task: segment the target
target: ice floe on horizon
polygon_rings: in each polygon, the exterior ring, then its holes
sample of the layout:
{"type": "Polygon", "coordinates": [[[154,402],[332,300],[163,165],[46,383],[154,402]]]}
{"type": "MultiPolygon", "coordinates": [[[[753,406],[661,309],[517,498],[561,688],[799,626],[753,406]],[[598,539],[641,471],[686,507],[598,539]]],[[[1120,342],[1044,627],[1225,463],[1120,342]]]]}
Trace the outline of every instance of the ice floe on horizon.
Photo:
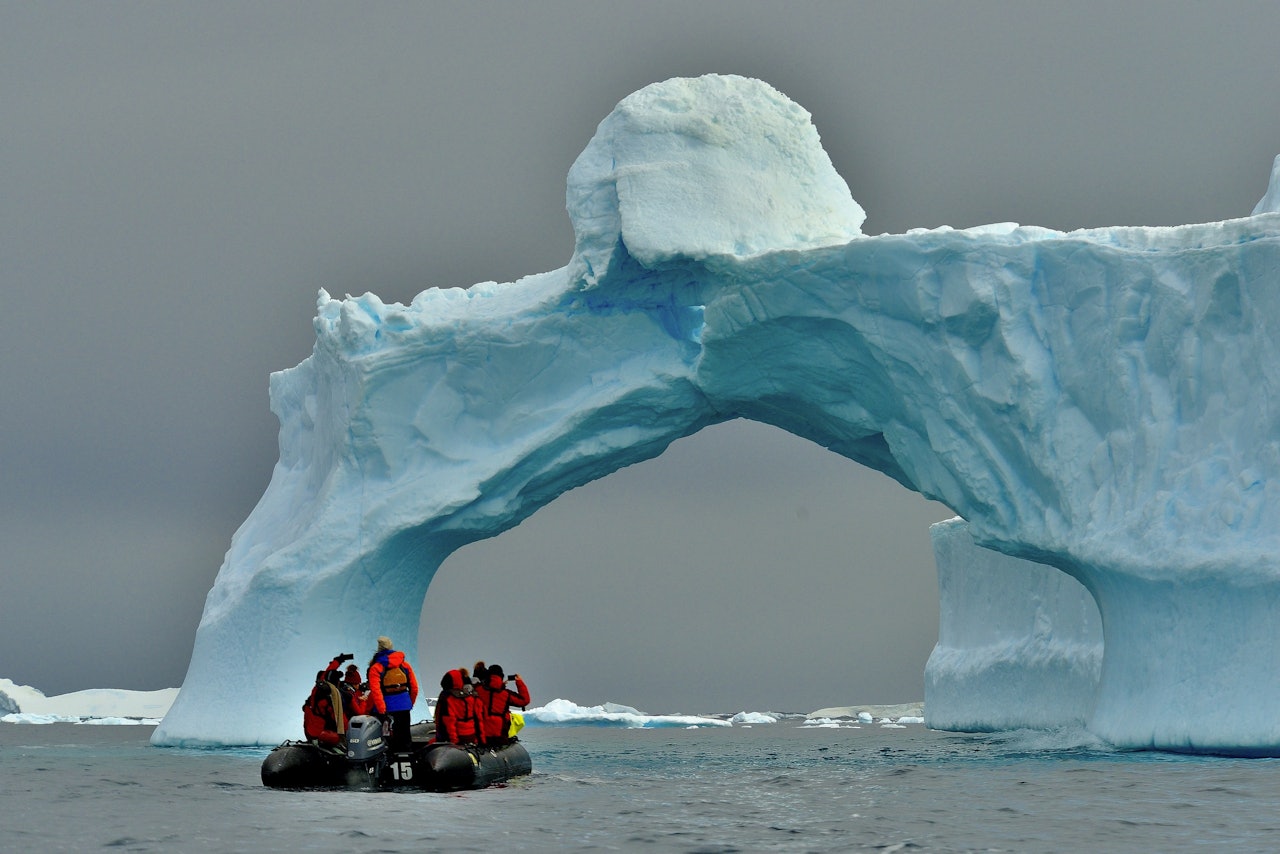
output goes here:
{"type": "Polygon", "coordinates": [[[91,689],[51,696],[47,696],[38,689],[0,678],[0,722],[9,723],[48,724],[52,723],[139,724],[157,725],[168,711],[178,694],[179,689],[171,688],[152,691],[141,691],[122,689],[91,689]]]}
{"type": "MultiPolygon", "coordinates": [[[[580,726],[629,728],[633,729],[743,727],[774,724],[783,721],[798,721],[805,727],[846,727],[874,723],[889,726],[923,722],[919,704],[865,707],[878,713],[874,716],[860,706],[828,709],[809,715],[797,713],[744,711],[733,714],[651,714],[630,706],[611,702],[586,706],[559,697],[546,704],[524,711],[526,725],[536,727],[580,726]]],[[[156,691],[136,691],[121,689],[90,689],[50,697],[35,688],[0,678],[0,723],[43,725],[60,723],[98,725],[158,725],[179,691],[175,688],[156,691]]],[[[418,711],[430,719],[432,704],[429,699],[418,711]]]]}
{"type": "Polygon", "coordinates": [[[716,717],[695,715],[673,714],[650,715],[632,707],[608,702],[600,705],[584,707],[565,699],[557,698],[543,706],[531,708],[524,712],[525,726],[557,726],[572,725],[631,728],[712,727],[732,727],[731,721],[716,717]]]}
{"type": "Polygon", "coordinates": [[[529,709],[524,713],[526,725],[555,726],[585,726],[635,728],[687,728],[748,726],[773,724],[786,720],[797,721],[805,728],[856,728],[862,725],[873,724],[892,728],[924,723],[921,704],[867,707],[881,714],[853,707],[822,710],[830,715],[743,711],[730,716],[718,715],[648,714],[633,707],[612,703],[590,706],[581,706],[571,701],[557,698],[544,706],[529,709]]]}
{"type": "Polygon", "coordinates": [[[70,715],[36,714],[31,713],[10,713],[0,717],[0,723],[43,725],[50,724],[67,723],[79,725],[136,725],[157,726],[160,722],[161,718],[142,718],[113,716],[97,717],[70,715]]]}

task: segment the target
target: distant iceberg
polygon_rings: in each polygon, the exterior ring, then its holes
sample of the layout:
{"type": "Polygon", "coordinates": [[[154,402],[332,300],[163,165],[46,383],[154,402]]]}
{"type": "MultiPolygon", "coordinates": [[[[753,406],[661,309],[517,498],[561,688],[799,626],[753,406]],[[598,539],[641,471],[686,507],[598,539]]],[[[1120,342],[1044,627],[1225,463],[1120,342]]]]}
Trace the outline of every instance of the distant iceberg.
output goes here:
{"type": "Polygon", "coordinates": [[[805,715],[804,726],[822,728],[857,728],[864,725],[876,724],[883,728],[903,728],[909,725],[925,723],[924,705],[920,703],[903,704],[866,705],[824,708],[805,715]]]}
{"type": "Polygon", "coordinates": [[[730,719],[730,723],[736,725],[745,725],[768,724],[777,723],[780,718],[775,715],[757,712],[748,712],[744,711],[734,715],[730,719]]]}
{"type": "Polygon", "coordinates": [[[628,706],[610,703],[594,706],[582,707],[568,700],[558,698],[543,706],[531,708],[524,712],[526,726],[541,725],[567,725],[606,726],[630,728],[713,727],[732,727],[731,721],[712,717],[683,715],[650,715],[628,706]]]}
{"type": "Polygon", "coordinates": [[[877,720],[924,719],[924,704],[917,702],[898,704],[866,704],[835,707],[828,707],[811,712],[805,717],[811,721],[818,720],[833,720],[855,719],[864,723],[871,723],[877,720]]]}
{"type": "Polygon", "coordinates": [[[90,689],[49,697],[33,687],[17,684],[7,679],[0,680],[0,722],[45,724],[54,723],[132,724],[145,723],[157,724],[169,710],[178,695],[180,689],[174,688],[151,691],[135,691],[120,689],[90,689]]]}

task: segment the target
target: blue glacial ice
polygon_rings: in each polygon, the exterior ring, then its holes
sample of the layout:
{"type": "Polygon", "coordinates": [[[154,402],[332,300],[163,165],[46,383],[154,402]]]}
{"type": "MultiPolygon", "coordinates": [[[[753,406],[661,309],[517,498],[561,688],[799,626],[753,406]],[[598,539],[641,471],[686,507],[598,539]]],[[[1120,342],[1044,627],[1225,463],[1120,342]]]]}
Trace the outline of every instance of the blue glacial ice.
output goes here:
{"type": "MultiPolygon", "coordinates": [[[[741,417],[773,424],[880,471],[956,511],[977,546],[1054,567],[1075,578],[1098,602],[1104,645],[1095,698],[1081,713],[1094,733],[1118,746],[1280,753],[1274,655],[1280,644],[1280,351],[1280,219],[1276,178],[1254,217],[1179,227],[1119,227],[1066,233],[1012,224],[867,236],[860,231],[864,215],[826,155],[807,113],[766,84],[738,77],[710,76],[657,83],[626,98],[604,121],[569,173],[567,200],[577,244],[566,267],[509,283],[423,291],[407,306],[364,296],[317,300],[315,351],[304,363],[271,376],[271,405],[280,422],[280,458],[262,500],[235,535],[205,607],[183,691],[153,738],[158,743],[273,743],[298,735],[298,704],[319,660],[388,633],[413,657],[422,600],[436,568],[457,547],[507,530],[567,490],[660,453],[673,441],[715,423],[741,417]],[[280,691],[243,693],[243,675],[272,660],[280,691]]],[[[1036,691],[1012,692],[1031,711],[1055,698],[1036,691]]],[[[984,729],[980,710],[965,725],[984,729]]]]}
{"type": "Polygon", "coordinates": [[[964,520],[957,518],[930,526],[938,573],[940,606],[939,639],[925,668],[925,722],[933,729],[968,731],[1081,728],[1087,724],[1095,702],[1103,657],[1103,635],[1100,614],[1092,595],[1074,578],[1052,567],[975,546],[964,520]]]}

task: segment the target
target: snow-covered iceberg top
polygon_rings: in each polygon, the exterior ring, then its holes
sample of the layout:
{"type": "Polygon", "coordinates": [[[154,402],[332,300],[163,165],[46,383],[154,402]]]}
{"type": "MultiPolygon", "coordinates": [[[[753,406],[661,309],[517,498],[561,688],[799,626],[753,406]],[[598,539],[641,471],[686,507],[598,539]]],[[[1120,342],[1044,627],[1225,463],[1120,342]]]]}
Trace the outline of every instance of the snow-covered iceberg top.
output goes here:
{"type": "Polygon", "coordinates": [[[271,378],[271,407],[280,419],[280,459],[261,502],[236,534],[206,604],[184,690],[154,737],[160,743],[272,743],[297,735],[297,709],[316,667],[336,648],[367,648],[383,633],[399,639],[413,660],[422,598],[439,563],[461,545],[505,531],[567,490],[662,452],[673,440],[740,416],[773,424],[885,473],[960,514],[976,544],[1066,570],[1096,598],[1104,618],[1105,652],[1091,729],[1120,745],[1280,752],[1280,718],[1178,714],[1183,705],[1268,709],[1280,706],[1280,684],[1271,678],[1271,653],[1280,642],[1280,358],[1280,219],[1271,190],[1254,217],[1169,228],[1122,227],[1064,233],[1009,224],[864,237],[861,210],[831,167],[807,113],[764,83],[734,76],[657,83],[626,99],[602,124],[570,174],[567,202],[578,243],[565,268],[509,283],[422,292],[407,306],[320,294],[313,356],[271,378]],[[240,678],[267,656],[279,663],[276,691],[244,698],[240,678]]]}
{"type": "Polygon", "coordinates": [[[655,268],[669,261],[721,255],[749,256],[765,252],[843,244],[860,235],[865,215],[823,149],[808,112],[768,85],[739,77],[711,75],[695,79],[678,78],[652,85],[625,98],[603,122],[568,174],[567,206],[576,234],[575,274],[594,285],[608,272],[619,248],[646,268],[655,268]]]}

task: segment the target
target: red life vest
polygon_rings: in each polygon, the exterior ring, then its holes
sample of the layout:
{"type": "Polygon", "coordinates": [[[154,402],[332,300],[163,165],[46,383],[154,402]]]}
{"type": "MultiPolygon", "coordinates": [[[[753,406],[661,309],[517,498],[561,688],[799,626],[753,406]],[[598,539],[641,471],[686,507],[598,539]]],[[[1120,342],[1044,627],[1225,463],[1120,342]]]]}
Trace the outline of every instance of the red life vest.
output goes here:
{"type": "Polygon", "coordinates": [[[437,741],[465,744],[470,743],[484,743],[483,733],[477,714],[477,704],[475,695],[462,693],[462,680],[460,671],[450,671],[443,680],[445,689],[438,698],[435,716],[437,741]]]}
{"type": "Polygon", "coordinates": [[[487,685],[477,686],[476,697],[480,721],[486,741],[507,741],[510,727],[510,706],[522,707],[527,706],[530,700],[527,689],[521,680],[517,679],[517,691],[507,690],[503,677],[495,673],[488,676],[487,685]]]}

